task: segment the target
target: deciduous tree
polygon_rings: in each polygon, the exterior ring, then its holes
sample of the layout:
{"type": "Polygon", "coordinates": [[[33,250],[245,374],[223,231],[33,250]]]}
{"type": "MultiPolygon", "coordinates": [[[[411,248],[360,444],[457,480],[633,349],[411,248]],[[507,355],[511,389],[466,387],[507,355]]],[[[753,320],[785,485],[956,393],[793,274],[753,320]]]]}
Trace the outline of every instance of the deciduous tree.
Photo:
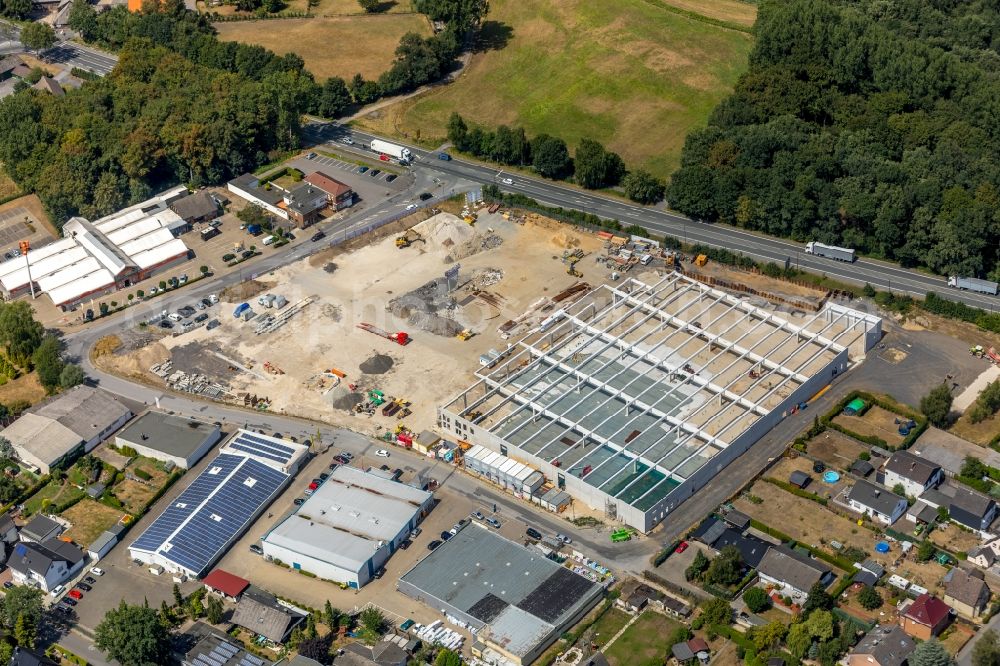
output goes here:
{"type": "Polygon", "coordinates": [[[30,22],[21,29],[20,38],[23,45],[30,50],[39,51],[47,49],[54,45],[56,40],[56,36],[52,27],[48,24],[37,22],[30,22]]]}
{"type": "Polygon", "coordinates": [[[633,201],[644,204],[653,204],[663,199],[665,188],[664,183],[647,172],[642,170],[637,170],[628,173],[623,179],[622,184],[626,195],[633,201]]]}
{"type": "Polygon", "coordinates": [[[112,659],[116,660],[123,666],[143,666],[167,663],[170,651],[170,639],[168,631],[156,611],[147,606],[129,605],[123,599],[117,608],[110,609],[95,630],[95,644],[112,659]]]}
{"type": "Polygon", "coordinates": [[[921,399],[920,404],[920,410],[928,419],[932,424],[941,427],[946,427],[949,423],[949,416],[953,399],[952,393],[947,385],[942,383],[933,388],[930,392],[921,399]]]}

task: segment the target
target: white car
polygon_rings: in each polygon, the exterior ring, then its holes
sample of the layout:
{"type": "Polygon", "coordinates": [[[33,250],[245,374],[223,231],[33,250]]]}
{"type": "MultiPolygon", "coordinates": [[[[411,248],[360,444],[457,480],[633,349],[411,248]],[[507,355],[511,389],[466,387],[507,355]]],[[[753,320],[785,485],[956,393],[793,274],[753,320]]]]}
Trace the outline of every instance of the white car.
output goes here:
{"type": "Polygon", "coordinates": [[[569,537],[558,532],[555,536],[556,539],[567,545],[572,543],[572,539],[569,537]]]}
{"type": "Polygon", "coordinates": [[[345,137],[346,138],[341,139],[341,142],[346,145],[353,145],[353,140],[349,138],[345,137]]]}
{"type": "Polygon", "coordinates": [[[505,178],[500,181],[504,184],[508,185],[512,185],[514,181],[510,178],[505,178]]]}
{"type": "Polygon", "coordinates": [[[410,204],[406,206],[406,210],[413,210],[417,208],[417,205],[415,204],[410,204]]]}
{"type": "Polygon", "coordinates": [[[58,585],[50,591],[50,596],[54,597],[58,597],[66,589],[63,584],[58,585]]]}
{"type": "Polygon", "coordinates": [[[390,457],[390,452],[384,449],[380,449],[375,452],[375,456],[383,458],[387,458],[390,457]]]}
{"type": "Polygon", "coordinates": [[[90,569],[90,573],[96,576],[103,576],[105,572],[104,571],[104,570],[98,567],[94,567],[90,569]]]}

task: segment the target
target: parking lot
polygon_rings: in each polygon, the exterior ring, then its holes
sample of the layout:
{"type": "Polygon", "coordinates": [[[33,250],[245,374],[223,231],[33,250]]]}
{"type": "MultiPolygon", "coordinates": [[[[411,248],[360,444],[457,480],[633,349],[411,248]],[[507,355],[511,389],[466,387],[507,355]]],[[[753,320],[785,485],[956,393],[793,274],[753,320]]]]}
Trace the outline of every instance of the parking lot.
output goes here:
{"type": "Polygon", "coordinates": [[[286,165],[297,169],[306,175],[319,171],[350,186],[357,195],[355,206],[360,203],[369,207],[388,197],[401,193],[413,184],[413,176],[406,168],[381,163],[374,154],[370,160],[352,154],[348,156],[328,151],[322,153],[307,153],[288,161],[286,165]],[[306,156],[310,154],[315,154],[312,158],[306,156]],[[390,181],[390,176],[397,176],[390,181]],[[377,170],[378,174],[371,175],[377,170]]]}
{"type": "Polygon", "coordinates": [[[37,248],[52,242],[57,238],[46,222],[42,221],[39,215],[34,212],[30,203],[22,200],[27,198],[22,198],[4,206],[0,206],[0,255],[0,261],[13,257],[17,251],[18,243],[23,240],[29,241],[32,248],[37,248]]]}

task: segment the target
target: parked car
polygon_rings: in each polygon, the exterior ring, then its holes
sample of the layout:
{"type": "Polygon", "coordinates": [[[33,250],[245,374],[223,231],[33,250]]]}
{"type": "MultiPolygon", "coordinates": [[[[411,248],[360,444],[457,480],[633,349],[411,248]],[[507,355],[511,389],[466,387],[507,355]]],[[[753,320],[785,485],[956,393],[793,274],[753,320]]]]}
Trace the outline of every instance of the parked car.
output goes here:
{"type": "Polygon", "coordinates": [[[384,464],[382,465],[381,465],[379,469],[382,471],[384,471],[388,472],[390,468],[389,467],[388,465],[384,464]]]}
{"type": "Polygon", "coordinates": [[[386,572],[385,568],[383,567],[374,573],[374,578],[379,579],[383,577],[386,572]]]}
{"type": "Polygon", "coordinates": [[[197,303],[197,308],[200,310],[205,310],[208,306],[206,301],[202,300],[197,303]]]}
{"type": "Polygon", "coordinates": [[[160,328],[167,329],[172,329],[173,327],[173,323],[168,320],[161,320],[158,325],[160,328]]]}
{"type": "Polygon", "coordinates": [[[8,580],[3,583],[3,587],[6,589],[10,589],[14,587],[14,586],[13,582],[8,580]]]}
{"type": "Polygon", "coordinates": [[[338,463],[345,465],[349,463],[348,459],[341,455],[336,455],[338,456],[334,456],[333,460],[338,463]]]}
{"type": "Polygon", "coordinates": [[[84,582],[79,582],[75,587],[87,592],[91,591],[94,588],[88,584],[84,582]]]}
{"type": "Polygon", "coordinates": [[[369,169],[369,167],[365,166],[361,166],[358,170],[359,173],[366,173],[369,169]]]}
{"type": "Polygon", "coordinates": [[[555,538],[563,543],[568,545],[572,543],[572,539],[564,534],[558,533],[555,536],[555,538]]]}
{"type": "Polygon", "coordinates": [[[319,479],[322,481],[324,481],[329,478],[329,474],[327,473],[322,473],[319,475],[319,479]]]}
{"type": "Polygon", "coordinates": [[[90,576],[88,576],[84,578],[84,582],[88,584],[92,585],[96,583],[96,579],[90,576]]]}
{"type": "Polygon", "coordinates": [[[92,567],[89,572],[97,576],[103,576],[105,572],[104,571],[104,570],[98,567],[92,567]]]}
{"type": "Polygon", "coordinates": [[[314,490],[310,489],[307,488],[304,492],[303,494],[307,496],[311,496],[314,492],[314,490]]]}
{"type": "Polygon", "coordinates": [[[400,544],[400,548],[404,550],[408,549],[411,544],[412,546],[412,542],[408,539],[404,539],[400,544]]]}
{"type": "Polygon", "coordinates": [[[249,550],[254,553],[259,555],[263,555],[263,550],[261,546],[257,544],[252,544],[249,546],[249,550]]]}
{"type": "Polygon", "coordinates": [[[313,482],[309,484],[308,489],[313,491],[317,489],[319,485],[319,483],[313,482]]]}
{"type": "Polygon", "coordinates": [[[381,172],[381,170],[379,169],[373,169],[369,171],[368,175],[373,178],[377,177],[381,172]]]}
{"type": "Polygon", "coordinates": [[[184,285],[188,281],[188,277],[186,274],[182,274],[179,279],[178,281],[179,285],[184,285]]]}
{"type": "Polygon", "coordinates": [[[159,288],[155,286],[149,289],[147,293],[147,296],[154,296],[159,293],[159,288]]]}
{"type": "Polygon", "coordinates": [[[311,237],[311,241],[314,242],[318,241],[325,237],[325,233],[322,231],[318,231],[311,237]]]}
{"type": "Polygon", "coordinates": [[[328,470],[332,471],[331,472],[335,470],[339,465],[338,463],[333,463],[328,466],[328,470]]]}
{"type": "Polygon", "coordinates": [[[78,604],[77,600],[69,597],[64,597],[60,602],[60,604],[70,607],[74,607],[78,604]]]}
{"type": "Polygon", "coordinates": [[[212,302],[207,298],[200,300],[200,304],[206,307],[206,308],[212,305],[212,302]]]}
{"type": "Polygon", "coordinates": [[[422,533],[422,529],[420,527],[416,527],[411,531],[410,535],[410,539],[415,539],[422,533]]]}
{"type": "Polygon", "coordinates": [[[485,520],[485,516],[480,511],[476,511],[470,515],[474,518],[481,521],[485,520]]]}
{"type": "Polygon", "coordinates": [[[428,192],[424,192],[419,195],[419,199],[422,201],[425,201],[430,199],[434,196],[430,193],[428,192]]]}
{"type": "Polygon", "coordinates": [[[496,519],[492,517],[487,517],[485,520],[486,523],[495,528],[498,529],[501,527],[501,522],[496,519]]]}
{"type": "Polygon", "coordinates": [[[689,546],[689,544],[685,541],[683,541],[676,547],[675,552],[676,554],[680,554],[684,552],[689,546]]]}
{"type": "Polygon", "coordinates": [[[539,540],[542,538],[542,534],[536,529],[529,526],[526,530],[526,535],[532,539],[539,540]]]}
{"type": "Polygon", "coordinates": [[[293,505],[298,506],[300,506],[305,503],[306,500],[303,498],[297,498],[293,500],[293,505]]]}
{"type": "Polygon", "coordinates": [[[222,261],[227,263],[232,261],[236,259],[236,255],[231,253],[227,253],[221,257],[222,261]]]}
{"type": "Polygon", "coordinates": [[[427,548],[430,552],[434,550],[442,544],[442,541],[438,540],[433,540],[427,544],[427,548]]]}
{"type": "Polygon", "coordinates": [[[82,599],[84,593],[80,590],[75,588],[68,591],[68,596],[77,599],[82,599]]]}
{"type": "Polygon", "coordinates": [[[194,322],[199,323],[204,321],[208,319],[209,315],[205,313],[203,313],[194,318],[194,322]]]}
{"type": "Polygon", "coordinates": [[[386,177],[386,182],[392,182],[398,177],[394,174],[390,174],[390,175],[386,177]]]}
{"type": "Polygon", "coordinates": [[[308,159],[312,159],[316,157],[318,155],[314,152],[311,152],[306,155],[307,160],[308,159]]]}
{"type": "Polygon", "coordinates": [[[317,485],[317,487],[323,483],[324,479],[320,478],[316,478],[312,480],[312,484],[313,483],[317,485]]]}
{"type": "Polygon", "coordinates": [[[449,540],[452,536],[451,532],[447,531],[442,531],[439,536],[440,536],[441,540],[445,541],[449,540]]]}
{"type": "Polygon", "coordinates": [[[390,452],[384,449],[380,449],[375,452],[375,456],[379,457],[386,458],[390,457],[390,452]]]}
{"type": "Polygon", "coordinates": [[[216,319],[211,320],[213,321],[208,322],[208,324],[206,324],[206,330],[212,330],[217,327],[220,326],[220,322],[216,319]]]}
{"type": "Polygon", "coordinates": [[[348,461],[353,460],[354,456],[353,454],[347,451],[343,451],[340,455],[348,460],[348,461]]]}

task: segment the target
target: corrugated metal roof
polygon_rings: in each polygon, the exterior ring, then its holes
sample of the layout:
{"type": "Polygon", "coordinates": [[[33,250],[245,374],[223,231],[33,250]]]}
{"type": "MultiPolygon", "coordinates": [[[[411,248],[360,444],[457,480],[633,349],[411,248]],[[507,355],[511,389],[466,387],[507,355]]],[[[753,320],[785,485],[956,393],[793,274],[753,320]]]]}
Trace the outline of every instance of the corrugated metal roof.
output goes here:
{"type": "Polygon", "coordinates": [[[51,290],[47,292],[54,304],[58,306],[75,301],[89,293],[111,288],[115,285],[115,278],[105,269],[101,269],[82,278],[51,290]]]}

